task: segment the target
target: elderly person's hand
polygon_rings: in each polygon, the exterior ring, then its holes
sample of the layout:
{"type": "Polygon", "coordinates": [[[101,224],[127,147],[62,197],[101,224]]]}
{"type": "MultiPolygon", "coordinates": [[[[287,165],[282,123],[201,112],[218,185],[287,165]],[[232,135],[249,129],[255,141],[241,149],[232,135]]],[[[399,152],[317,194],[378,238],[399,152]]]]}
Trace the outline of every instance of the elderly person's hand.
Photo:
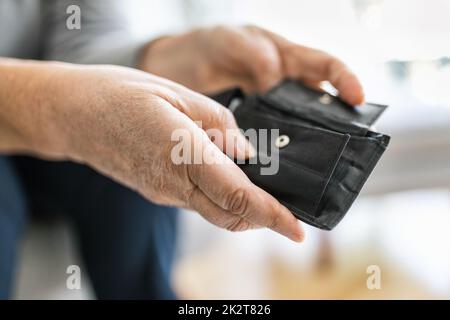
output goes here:
{"type": "Polygon", "coordinates": [[[67,159],[86,164],[139,192],[149,200],[161,204],[189,208],[197,211],[206,219],[217,226],[234,231],[239,231],[259,227],[267,227],[295,241],[303,240],[303,230],[295,217],[273,197],[253,184],[227,155],[233,154],[240,158],[249,157],[248,141],[237,130],[233,116],[227,109],[206,97],[168,80],[132,69],[109,66],[81,66],[61,63],[25,61],[10,59],[0,59],[0,153],[13,154],[30,154],[53,159],[67,159]],[[200,164],[174,163],[171,153],[176,142],[172,140],[172,133],[182,128],[202,148],[200,164]],[[216,129],[223,133],[223,141],[212,142],[204,129],[216,129]],[[195,121],[202,121],[202,130],[195,121]],[[208,159],[215,159],[215,165],[208,159]]]}
{"type": "Polygon", "coordinates": [[[255,26],[244,27],[219,27],[200,29],[181,35],[161,38],[149,44],[142,56],[141,63],[141,68],[151,73],[171,79],[199,92],[210,93],[229,87],[239,86],[248,91],[265,91],[284,78],[296,79],[312,87],[318,87],[321,81],[329,81],[338,91],[341,98],[353,106],[362,103],[364,99],[362,87],[355,75],[338,59],[324,52],[295,44],[280,36],[255,26]]]}

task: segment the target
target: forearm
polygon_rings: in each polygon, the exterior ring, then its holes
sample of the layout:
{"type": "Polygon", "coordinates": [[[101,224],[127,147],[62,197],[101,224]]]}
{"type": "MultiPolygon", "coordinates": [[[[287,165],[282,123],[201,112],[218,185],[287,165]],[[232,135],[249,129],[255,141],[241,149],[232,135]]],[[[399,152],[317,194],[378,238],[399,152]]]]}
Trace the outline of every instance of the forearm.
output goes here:
{"type": "Polygon", "coordinates": [[[56,76],[55,72],[54,63],[4,58],[0,58],[0,153],[15,154],[41,154],[49,156],[60,156],[58,150],[64,150],[61,136],[58,132],[56,124],[57,122],[53,98],[56,88],[51,87],[56,81],[50,81],[52,77],[56,76]]]}

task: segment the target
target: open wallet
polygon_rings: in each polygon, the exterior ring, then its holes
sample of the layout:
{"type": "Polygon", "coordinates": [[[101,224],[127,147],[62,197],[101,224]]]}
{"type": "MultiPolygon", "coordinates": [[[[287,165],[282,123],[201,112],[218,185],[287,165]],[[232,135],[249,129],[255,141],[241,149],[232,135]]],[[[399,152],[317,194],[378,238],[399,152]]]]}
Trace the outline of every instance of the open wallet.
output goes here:
{"type": "Polygon", "coordinates": [[[286,80],[266,93],[246,95],[239,89],[228,90],[211,97],[232,111],[240,128],[245,131],[249,129],[272,131],[278,129],[276,139],[266,139],[267,143],[258,142],[256,149],[261,160],[254,163],[245,162],[239,165],[252,182],[272,195],[290,210],[299,219],[316,227],[327,230],[333,229],[348,211],[364,184],[387,147],[390,139],[388,135],[371,131],[370,128],[388,106],[370,103],[355,107],[350,106],[335,96],[307,88],[292,80],[286,80]],[[267,167],[267,161],[262,161],[269,152],[268,148],[277,152],[277,171],[273,174],[263,174],[262,168],[267,167]]]}

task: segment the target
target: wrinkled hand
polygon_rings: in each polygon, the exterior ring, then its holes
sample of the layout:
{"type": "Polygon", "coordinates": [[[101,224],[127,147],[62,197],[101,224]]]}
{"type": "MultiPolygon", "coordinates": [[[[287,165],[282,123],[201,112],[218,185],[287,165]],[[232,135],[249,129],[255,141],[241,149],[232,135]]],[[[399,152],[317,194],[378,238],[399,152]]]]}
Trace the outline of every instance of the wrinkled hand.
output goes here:
{"type": "Polygon", "coordinates": [[[108,66],[81,66],[53,63],[13,63],[0,70],[3,76],[1,95],[6,93],[7,104],[0,103],[0,131],[10,139],[0,139],[0,150],[16,153],[33,153],[48,158],[69,159],[86,164],[139,192],[149,200],[161,204],[189,208],[197,211],[210,222],[227,230],[238,231],[259,227],[267,227],[295,241],[303,240],[303,231],[300,224],[289,211],[270,195],[253,184],[226,154],[232,152],[240,158],[249,157],[248,141],[242,136],[230,134],[225,129],[236,129],[235,119],[228,110],[208,98],[170,81],[137,70],[108,66]],[[202,144],[204,152],[219,160],[220,164],[174,164],[171,158],[171,151],[176,142],[171,140],[172,133],[181,127],[202,144]],[[214,128],[224,132],[224,140],[238,141],[230,144],[226,141],[213,143],[204,130],[214,128]],[[231,150],[219,149],[218,145],[232,146],[231,150]],[[203,130],[193,121],[202,121],[203,130]]]}
{"type": "Polygon", "coordinates": [[[141,59],[141,68],[146,71],[173,80],[199,92],[208,93],[219,91],[225,88],[239,86],[248,91],[263,91],[268,89],[284,78],[296,79],[312,87],[318,87],[321,81],[328,81],[338,90],[340,97],[352,105],[360,104],[365,100],[362,87],[355,75],[338,59],[324,52],[295,44],[280,36],[255,26],[237,27],[219,27],[200,29],[182,35],[165,37],[157,40],[149,44],[141,59]]]}

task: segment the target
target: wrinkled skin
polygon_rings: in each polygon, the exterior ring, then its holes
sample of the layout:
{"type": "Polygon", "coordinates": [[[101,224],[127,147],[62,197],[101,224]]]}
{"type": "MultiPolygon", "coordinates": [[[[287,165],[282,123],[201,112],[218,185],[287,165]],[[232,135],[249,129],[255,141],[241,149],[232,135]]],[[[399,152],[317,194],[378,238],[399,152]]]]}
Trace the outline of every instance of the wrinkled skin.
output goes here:
{"type": "Polygon", "coordinates": [[[323,80],[329,80],[339,91],[342,98],[353,104],[361,103],[364,99],[361,86],[355,76],[338,60],[322,52],[296,45],[267,31],[254,27],[231,28],[217,27],[209,29],[199,29],[183,35],[161,38],[149,44],[141,56],[140,68],[159,76],[127,68],[108,66],[82,66],[52,62],[39,62],[0,58],[0,152],[10,154],[30,154],[49,159],[68,159],[88,165],[137,191],[152,202],[197,210],[205,219],[218,226],[235,232],[260,227],[267,227],[295,241],[303,241],[304,233],[301,225],[288,210],[270,195],[253,184],[226,154],[247,159],[254,151],[240,134],[231,134],[225,129],[237,129],[234,118],[228,110],[206,97],[187,88],[206,93],[238,85],[250,91],[267,89],[284,77],[295,78],[315,87],[323,80]],[[182,128],[187,130],[219,164],[174,164],[171,160],[171,151],[175,143],[171,138],[173,131],[182,128]],[[213,127],[224,132],[224,141],[213,143],[205,131],[213,127]],[[201,129],[194,121],[202,121],[201,129]],[[221,144],[232,147],[220,149],[221,144]]]}

